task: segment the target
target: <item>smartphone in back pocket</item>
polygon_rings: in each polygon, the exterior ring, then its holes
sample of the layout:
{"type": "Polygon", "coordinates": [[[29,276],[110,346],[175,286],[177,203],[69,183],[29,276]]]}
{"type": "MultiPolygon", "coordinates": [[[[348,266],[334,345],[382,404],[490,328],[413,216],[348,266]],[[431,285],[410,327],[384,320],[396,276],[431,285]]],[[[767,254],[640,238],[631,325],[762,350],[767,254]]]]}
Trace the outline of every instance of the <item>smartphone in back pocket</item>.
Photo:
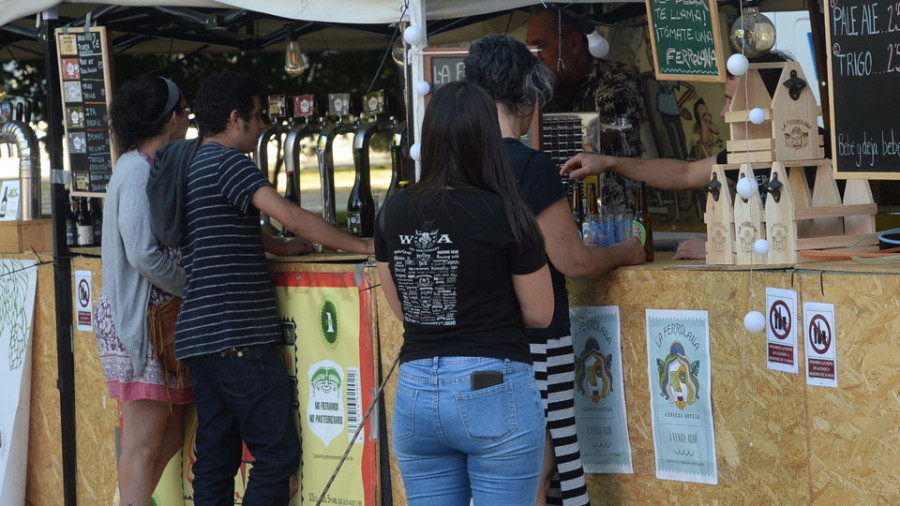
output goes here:
{"type": "Polygon", "coordinates": [[[498,385],[503,383],[503,371],[476,371],[471,374],[471,390],[475,391],[498,385]]]}

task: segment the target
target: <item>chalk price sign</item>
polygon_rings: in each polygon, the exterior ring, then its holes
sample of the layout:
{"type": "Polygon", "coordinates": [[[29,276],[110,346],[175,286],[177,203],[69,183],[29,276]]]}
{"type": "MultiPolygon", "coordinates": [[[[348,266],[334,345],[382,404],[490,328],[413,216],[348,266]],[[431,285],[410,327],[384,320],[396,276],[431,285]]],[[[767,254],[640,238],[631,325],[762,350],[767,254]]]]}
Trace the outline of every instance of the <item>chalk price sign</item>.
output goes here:
{"type": "Polygon", "coordinates": [[[723,49],[718,19],[716,0],[646,0],[650,36],[657,80],[715,81],[720,82],[725,81],[723,49]]]}
{"type": "Polygon", "coordinates": [[[832,110],[831,127],[835,171],[838,177],[864,179],[900,179],[900,125],[896,122],[900,114],[900,105],[888,97],[900,84],[900,1],[831,0],[826,12],[829,55],[828,59],[832,110]]]}
{"type": "Polygon", "coordinates": [[[60,80],[64,109],[67,150],[72,180],[73,195],[105,193],[112,171],[113,160],[108,125],[108,108],[110,97],[110,81],[106,49],[106,33],[104,27],[95,27],[88,30],[56,31],[60,70],[60,80]]]}

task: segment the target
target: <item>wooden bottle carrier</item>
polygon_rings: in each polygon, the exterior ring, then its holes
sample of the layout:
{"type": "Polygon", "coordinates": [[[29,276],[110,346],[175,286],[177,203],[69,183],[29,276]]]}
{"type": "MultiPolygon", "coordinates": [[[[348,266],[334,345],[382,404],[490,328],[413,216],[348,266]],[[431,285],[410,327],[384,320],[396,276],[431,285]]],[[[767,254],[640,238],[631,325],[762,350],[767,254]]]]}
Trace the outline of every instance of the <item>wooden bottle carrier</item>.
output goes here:
{"type": "Polygon", "coordinates": [[[824,158],[823,141],[817,127],[820,110],[797,62],[780,63],[752,64],[740,83],[725,118],[730,127],[732,140],[727,143],[728,164],[713,166],[708,192],[705,217],[708,235],[706,261],[711,264],[743,265],[756,264],[793,264],[817,259],[802,252],[812,250],[848,251],[852,244],[855,252],[877,250],[876,238],[860,242],[864,237],[875,232],[874,216],[877,211],[867,180],[848,180],[842,203],[833,174],[831,160],[824,158]],[[746,200],[729,192],[724,170],[738,169],[739,177],[753,176],[753,169],[770,169],[767,200],[763,207],[761,195],[757,194],[746,200]],[[781,68],[781,76],[774,97],[770,98],[758,70],[781,68]],[[747,121],[749,110],[760,107],[766,115],[763,123],[757,126],[747,121]],[[754,243],[763,237],[769,241],[769,252],[764,256],[754,253],[754,243]],[[815,167],[815,185],[811,193],[803,167],[815,167]]]}

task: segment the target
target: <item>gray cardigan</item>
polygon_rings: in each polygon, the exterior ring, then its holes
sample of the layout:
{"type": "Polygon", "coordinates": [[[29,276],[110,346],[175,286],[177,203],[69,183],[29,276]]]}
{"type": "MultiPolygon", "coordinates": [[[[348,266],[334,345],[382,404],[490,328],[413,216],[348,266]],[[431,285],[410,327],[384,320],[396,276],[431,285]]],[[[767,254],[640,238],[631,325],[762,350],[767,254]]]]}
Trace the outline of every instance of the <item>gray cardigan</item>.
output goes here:
{"type": "Polygon", "coordinates": [[[149,172],[149,165],[141,154],[133,150],[122,155],[118,160],[108,186],[105,199],[102,238],[102,261],[103,283],[101,294],[109,298],[111,311],[119,339],[132,361],[135,377],[141,376],[144,370],[149,346],[147,327],[147,310],[152,284],[169,293],[182,296],[185,280],[183,268],[168,258],[151,232],[149,204],[145,189],[149,172]]]}

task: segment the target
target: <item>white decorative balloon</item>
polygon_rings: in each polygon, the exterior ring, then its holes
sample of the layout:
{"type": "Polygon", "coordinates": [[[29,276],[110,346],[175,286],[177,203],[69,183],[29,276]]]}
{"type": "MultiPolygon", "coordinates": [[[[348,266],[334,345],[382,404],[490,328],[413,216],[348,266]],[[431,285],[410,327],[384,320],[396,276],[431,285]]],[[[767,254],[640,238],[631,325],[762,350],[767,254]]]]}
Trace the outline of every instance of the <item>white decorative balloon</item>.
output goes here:
{"type": "Polygon", "coordinates": [[[418,82],[415,86],[416,93],[419,95],[424,96],[428,94],[431,90],[431,86],[428,82],[423,80],[418,82]]]}
{"type": "Polygon", "coordinates": [[[609,42],[595,30],[587,35],[589,46],[589,53],[596,58],[603,58],[608,55],[610,48],[609,42]]]}
{"type": "Polygon", "coordinates": [[[411,25],[405,29],[403,36],[405,40],[408,44],[415,45],[419,44],[422,40],[423,36],[423,32],[421,28],[417,26],[411,25]]]}
{"type": "Polygon", "coordinates": [[[744,199],[748,199],[755,195],[758,191],[757,183],[755,179],[748,177],[744,177],[738,181],[737,185],[736,190],[739,196],[744,199]]]}
{"type": "Polygon", "coordinates": [[[765,319],[762,313],[758,311],[750,311],[745,315],[744,320],[744,325],[747,330],[754,333],[763,331],[765,327],[765,319]]]}
{"type": "Polygon", "coordinates": [[[749,113],[749,121],[754,124],[758,125],[762,124],[765,120],[765,113],[763,109],[759,108],[753,108],[749,113]]]}
{"type": "Polygon", "coordinates": [[[766,255],[770,248],[769,242],[765,239],[758,239],[754,244],[754,251],[761,255],[766,255]]]}
{"type": "Polygon", "coordinates": [[[420,160],[420,153],[421,147],[419,142],[413,144],[410,148],[409,152],[410,156],[413,160],[418,161],[420,160]]]}
{"type": "Polygon", "coordinates": [[[735,53],[730,56],[727,61],[727,68],[730,73],[735,76],[743,76],[747,71],[749,67],[749,61],[743,54],[735,53]]]}

